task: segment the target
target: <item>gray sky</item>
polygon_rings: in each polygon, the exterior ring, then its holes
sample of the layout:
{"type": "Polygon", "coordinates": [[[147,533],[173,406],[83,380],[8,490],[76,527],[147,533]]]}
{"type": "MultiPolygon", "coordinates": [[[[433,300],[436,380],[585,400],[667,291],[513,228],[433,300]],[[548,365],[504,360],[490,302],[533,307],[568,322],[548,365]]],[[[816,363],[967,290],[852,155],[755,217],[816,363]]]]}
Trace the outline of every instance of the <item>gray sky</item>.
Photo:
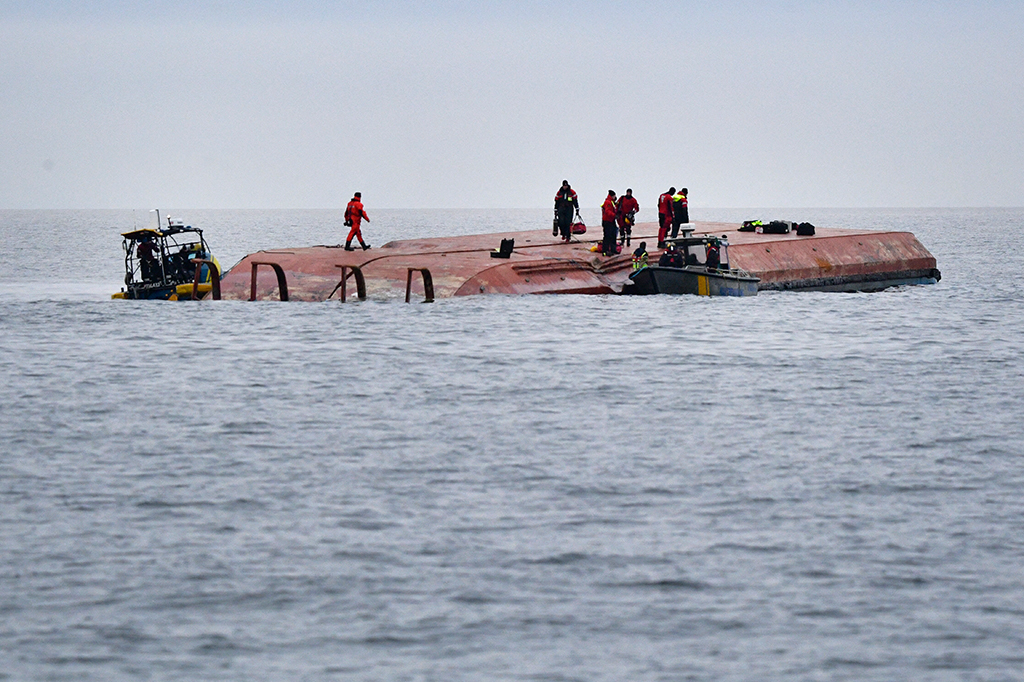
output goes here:
{"type": "Polygon", "coordinates": [[[74,3],[42,0],[0,0],[0,208],[328,208],[341,206],[359,189],[369,207],[548,207],[562,178],[569,179],[587,206],[599,204],[607,190],[631,187],[647,207],[669,184],[689,187],[692,205],[805,207],[1024,206],[1024,2],[1012,1],[851,2],[801,1],[647,2],[422,2],[118,1],[74,3]]]}

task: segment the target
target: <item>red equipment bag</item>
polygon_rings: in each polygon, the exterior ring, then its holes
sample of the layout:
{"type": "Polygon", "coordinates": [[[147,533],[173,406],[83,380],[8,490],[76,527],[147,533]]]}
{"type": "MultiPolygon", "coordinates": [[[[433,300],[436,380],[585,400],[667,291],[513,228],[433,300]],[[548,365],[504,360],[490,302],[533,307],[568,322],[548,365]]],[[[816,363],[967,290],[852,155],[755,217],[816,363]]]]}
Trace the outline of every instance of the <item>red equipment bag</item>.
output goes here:
{"type": "Polygon", "coordinates": [[[583,221],[582,218],[577,215],[576,221],[571,225],[571,234],[582,234],[586,233],[586,226],[583,221]]]}

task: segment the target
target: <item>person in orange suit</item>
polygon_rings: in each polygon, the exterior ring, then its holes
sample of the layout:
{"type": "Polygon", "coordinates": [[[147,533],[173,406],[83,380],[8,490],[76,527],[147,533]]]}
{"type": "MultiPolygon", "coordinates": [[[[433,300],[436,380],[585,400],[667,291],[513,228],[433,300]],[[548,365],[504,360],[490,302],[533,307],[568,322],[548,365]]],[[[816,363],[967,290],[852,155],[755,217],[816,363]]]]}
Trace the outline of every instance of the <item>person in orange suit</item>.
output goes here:
{"type": "Polygon", "coordinates": [[[370,221],[364,209],[361,199],[361,192],[356,192],[353,198],[348,204],[345,213],[345,224],[351,228],[348,234],[345,246],[345,250],[350,251],[355,251],[351,244],[353,237],[357,238],[364,251],[371,247],[364,242],[360,229],[362,220],[370,221]]]}

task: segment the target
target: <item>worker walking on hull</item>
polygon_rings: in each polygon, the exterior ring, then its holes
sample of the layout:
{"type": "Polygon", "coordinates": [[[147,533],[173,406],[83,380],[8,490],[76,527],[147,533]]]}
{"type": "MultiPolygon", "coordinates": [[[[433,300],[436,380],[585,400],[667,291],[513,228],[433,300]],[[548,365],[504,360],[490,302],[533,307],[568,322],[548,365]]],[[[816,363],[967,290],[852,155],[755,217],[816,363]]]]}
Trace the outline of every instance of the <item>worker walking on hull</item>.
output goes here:
{"type": "Polygon", "coordinates": [[[356,192],[353,198],[348,204],[345,213],[345,225],[351,228],[346,239],[345,250],[350,251],[356,250],[351,245],[353,238],[357,238],[363,250],[367,250],[371,247],[364,242],[360,229],[362,220],[370,221],[364,209],[361,199],[361,192],[356,192]]]}
{"type": "Polygon", "coordinates": [[[567,242],[571,241],[571,227],[574,214],[578,213],[579,207],[577,193],[572,189],[567,180],[563,180],[562,185],[556,194],[554,207],[560,235],[563,241],[567,242]]]}

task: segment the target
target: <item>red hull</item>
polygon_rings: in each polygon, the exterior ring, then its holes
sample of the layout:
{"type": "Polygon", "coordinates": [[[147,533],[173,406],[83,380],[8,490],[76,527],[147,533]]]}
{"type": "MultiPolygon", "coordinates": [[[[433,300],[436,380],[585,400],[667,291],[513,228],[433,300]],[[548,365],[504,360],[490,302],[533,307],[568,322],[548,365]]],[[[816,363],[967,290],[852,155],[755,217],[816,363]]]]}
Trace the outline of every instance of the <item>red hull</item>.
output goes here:
{"type": "MultiPolygon", "coordinates": [[[[223,298],[241,300],[250,298],[252,262],[276,263],[284,273],[290,300],[319,301],[339,297],[341,265],[360,267],[369,298],[404,298],[410,269],[428,269],[435,298],[480,294],[538,294],[551,293],[606,294],[621,293],[631,271],[631,256],[625,248],[621,255],[607,258],[589,250],[598,240],[564,244],[547,230],[393,241],[379,248],[349,252],[334,245],[263,251],[247,256],[224,276],[222,283],[223,298]],[[515,249],[508,260],[490,257],[504,239],[515,239],[515,249]]],[[[902,274],[933,271],[936,260],[911,233],[862,231],[819,228],[814,236],[772,235],[738,232],[738,225],[722,223],[695,223],[696,234],[728,235],[730,263],[762,279],[761,288],[814,288],[830,282],[899,279],[902,274]]],[[[277,275],[271,267],[257,268],[256,299],[280,299],[277,275]]],[[[648,222],[634,227],[633,245],[645,240],[650,246],[656,243],[657,225],[648,222]]],[[[411,300],[424,300],[422,274],[413,273],[411,300]]],[[[350,277],[347,288],[349,298],[355,296],[355,280],[350,277]]],[[[651,262],[656,262],[659,252],[652,249],[651,262]]]]}

